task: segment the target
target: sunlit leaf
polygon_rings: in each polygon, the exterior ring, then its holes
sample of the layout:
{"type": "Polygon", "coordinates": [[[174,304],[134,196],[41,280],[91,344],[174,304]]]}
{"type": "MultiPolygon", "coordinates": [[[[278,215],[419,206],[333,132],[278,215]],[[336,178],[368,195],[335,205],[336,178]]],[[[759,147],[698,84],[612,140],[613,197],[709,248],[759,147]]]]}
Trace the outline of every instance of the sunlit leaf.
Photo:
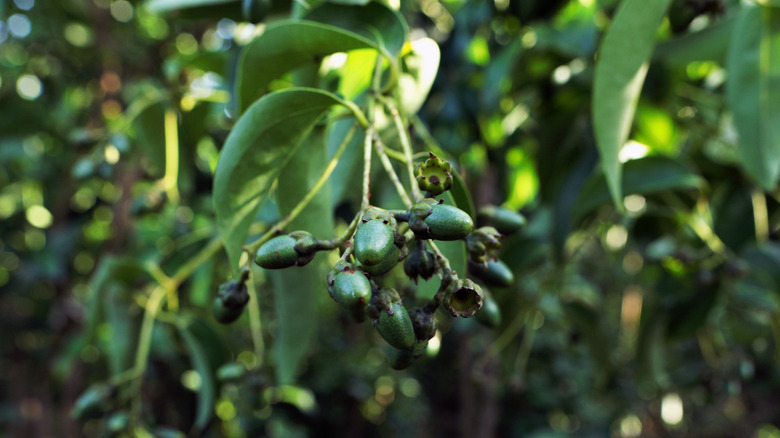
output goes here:
{"type": "Polygon", "coordinates": [[[739,150],[744,170],[766,190],[776,188],[780,169],[780,54],[780,9],[771,7],[749,7],[736,23],[727,61],[729,75],[726,85],[727,100],[734,116],[734,120],[739,136],[739,150]]]}
{"type": "Polygon", "coordinates": [[[722,64],[725,60],[732,36],[735,23],[740,15],[745,12],[741,12],[729,16],[710,25],[699,31],[693,32],[659,43],[653,53],[653,58],[673,66],[684,67],[693,61],[715,61],[722,64]]]}
{"type": "Polygon", "coordinates": [[[601,43],[595,68],[592,110],[597,144],[601,157],[601,167],[606,176],[613,202],[622,210],[621,175],[621,164],[618,158],[620,150],[628,138],[636,106],[648,67],[648,61],[656,39],[656,32],[671,0],[646,1],[642,0],[624,0],[620,5],[601,43]]]}

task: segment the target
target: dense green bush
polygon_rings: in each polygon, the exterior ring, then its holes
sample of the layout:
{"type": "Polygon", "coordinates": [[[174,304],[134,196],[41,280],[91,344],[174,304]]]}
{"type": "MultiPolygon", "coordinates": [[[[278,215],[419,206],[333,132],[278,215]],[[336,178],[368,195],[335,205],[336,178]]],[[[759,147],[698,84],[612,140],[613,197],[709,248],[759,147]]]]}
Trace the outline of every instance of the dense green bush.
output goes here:
{"type": "Polygon", "coordinates": [[[780,437],[778,350],[780,335],[780,191],[780,3],[776,0],[363,1],[201,0],[16,0],[0,4],[0,320],[0,436],[240,437],[639,436],[780,437]]]}

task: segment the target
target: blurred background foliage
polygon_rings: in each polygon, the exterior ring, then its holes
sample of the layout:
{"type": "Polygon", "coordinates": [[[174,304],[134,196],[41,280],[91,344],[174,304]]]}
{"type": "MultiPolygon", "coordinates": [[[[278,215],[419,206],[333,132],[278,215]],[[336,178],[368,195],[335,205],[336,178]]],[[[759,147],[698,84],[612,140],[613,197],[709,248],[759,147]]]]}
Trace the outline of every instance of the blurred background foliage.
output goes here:
{"type": "MultiPolygon", "coordinates": [[[[233,327],[218,326],[209,313],[213,294],[231,273],[223,251],[201,262],[178,287],[178,312],[161,315],[152,332],[151,349],[140,398],[122,391],[109,397],[104,414],[79,423],[70,416],[75,402],[89,385],[118,380],[134,365],[143,315],[153,283],[219,243],[210,194],[219,151],[236,117],[232,97],[238,53],[264,26],[244,21],[238,1],[210,0],[188,9],[179,0],[10,0],[0,3],[0,323],[0,436],[153,436],[268,437],[361,436],[404,437],[577,436],[780,437],[780,376],[778,368],[780,260],[778,196],[743,161],[734,107],[724,85],[740,55],[728,52],[731,30],[749,8],[764,8],[766,21],[778,15],[774,1],[676,0],[663,20],[627,145],[621,150],[623,211],[615,209],[599,166],[591,109],[596,51],[620,1],[609,0],[390,1],[408,21],[411,40],[428,35],[441,47],[440,65],[430,93],[412,125],[418,149],[431,136],[457,164],[477,207],[492,203],[525,213],[529,226],[504,241],[502,257],[515,273],[516,286],[491,290],[501,308],[501,324],[489,329],[472,320],[443,321],[425,356],[405,371],[392,371],[384,361],[384,344],[370,328],[352,325],[326,295],[319,297],[316,339],[294,384],[281,384],[272,372],[273,350],[258,358],[245,315],[233,327]]],[[[263,339],[273,346],[277,327],[271,283],[257,270],[263,339]]],[[[338,173],[331,192],[336,218],[356,194],[338,173]]],[[[274,0],[266,23],[288,17],[293,4],[274,0]]],[[[280,218],[273,202],[265,204],[258,215],[267,226],[280,218]]],[[[290,86],[277,79],[270,89],[290,86]]]]}

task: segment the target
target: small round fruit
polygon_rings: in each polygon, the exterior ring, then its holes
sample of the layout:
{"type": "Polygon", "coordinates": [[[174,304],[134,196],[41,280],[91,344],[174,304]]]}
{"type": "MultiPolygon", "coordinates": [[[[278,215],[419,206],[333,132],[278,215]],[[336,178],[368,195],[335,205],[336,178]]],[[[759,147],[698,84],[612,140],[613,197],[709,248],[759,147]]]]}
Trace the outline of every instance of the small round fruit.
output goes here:
{"type": "Polygon", "coordinates": [[[416,341],[416,338],[412,322],[406,309],[401,304],[393,303],[389,309],[380,312],[379,317],[376,323],[376,328],[380,335],[392,346],[399,349],[408,349],[412,347],[416,341]]]}
{"type": "Polygon", "coordinates": [[[392,228],[388,222],[381,219],[373,219],[359,224],[354,239],[354,252],[356,257],[362,265],[367,266],[377,265],[383,261],[394,246],[394,233],[392,228]]]}
{"type": "Polygon", "coordinates": [[[407,368],[424,353],[428,345],[428,341],[417,341],[414,346],[408,349],[398,349],[392,346],[388,345],[387,349],[386,358],[387,361],[394,370],[402,370],[407,368]]]}
{"type": "Polygon", "coordinates": [[[395,267],[397,263],[401,252],[399,248],[392,244],[389,251],[385,256],[385,258],[375,265],[367,265],[359,264],[359,268],[366,273],[373,276],[385,274],[395,267]]]}
{"type": "Polygon", "coordinates": [[[295,249],[296,239],[288,235],[282,235],[269,240],[258,249],[255,258],[255,263],[261,267],[268,269],[281,269],[294,266],[300,257],[298,253],[295,249]]]}
{"type": "Polygon", "coordinates": [[[433,239],[447,241],[464,239],[473,229],[474,224],[471,218],[468,214],[456,207],[444,204],[437,204],[432,207],[433,211],[425,220],[425,223],[429,228],[430,233],[433,239]]]}
{"type": "Polygon", "coordinates": [[[364,273],[358,270],[348,268],[339,271],[329,276],[329,281],[328,290],[332,298],[348,312],[356,322],[362,322],[365,318],[365,310],[371,298],[371,286],[364,273]]]}
{"type": "Polygon", "coordinates": [[[232,308],[225,305],[224,301],[220,297],[216,297],[214,301],[212,307],[212,312],[214,317],[219,323],[224,324],[229,324],[237,320],[241,315],[243,311],[243,307],[236,308],[232,308]]]}
{"type": "Polygon", "coordinates": [[[483,220],[492,224],[492,226],[502,234],[511,234],[521,229],[527,222],[524,216],[518,212],[500,207],[492,206],[487,206],[480,209],[478,215],[479,219],[483,220]]]}
{"type": "Polygon", "coordinates": [[[495,328],[499,326],[501,322],[501,313],[498,305],[490,294],[486,293],[484,298],[482,307],[475,315],[477,320],[484,325],[491,328],[495,328]]]}
{"type": "Polygon", "coordinates": [[[514,275],[507,265],[502,260],[488,260],[486,264],[478,263],[469,263],[469,270],[470,272],[488,285],[500,287],[510,287],[514,282],[514,275]]]}

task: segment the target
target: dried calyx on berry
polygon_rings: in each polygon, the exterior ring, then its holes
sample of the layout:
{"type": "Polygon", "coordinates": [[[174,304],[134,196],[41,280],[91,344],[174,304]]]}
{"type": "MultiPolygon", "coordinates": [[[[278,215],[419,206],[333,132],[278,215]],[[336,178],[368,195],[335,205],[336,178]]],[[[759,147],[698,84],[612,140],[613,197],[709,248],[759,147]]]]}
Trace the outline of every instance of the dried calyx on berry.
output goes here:
{"type": "Polygon", "coordinates": [[[404,262],[404,271],[408,277],[416,283],[418,277],[428,280],[436,273],[439,268],[435,254],[425,249],[425,244],[421,241],[417,241],[417,243],[404,262]]]}
{"type": "Polygon", "coordinates": [[[443,303],[453,316],[467,318],[472,316],[482,307],[483,301],[483,293],[481,287],[469,279],[463,279],[457,278],[450,282],[445,291],[444,296],[443,303]]]}
{"type": "Polygon", "coordinates": [[[469,254],[469,259],[476,263],[484,263],[491,259],[495,259],[498,255],[498,251],[501,246],[500,239],[504,237],[493,227],[480,227],[467,236],[466,240],[467,250],[469,254]]]}
{"type": "Polygon", "coordinates": [[[321,246],[319,242],[313,237],[311,233],[304,231],[296,231],[289,234],[278,236],[265,243],[258,249],[254,260],[257,265],[266,269],[281,269],[293,266],[304,266],[312,260],[321,246]]]}
{"type": "Polygon", "coordinates": [[[249,300],[249,296],[247,290],[246,282],[248,270],[243,272],[241,277],[238,281],[232,280],[222,284],[219,288],[212,307],[212,311],[215,318],[218,322],[225,324],[231,323],[238,319],[249,300]]]}
{"type": "Polygon", "coordinates": [[[453,184],[453,169],[449,162],[440,159],[431,152],[429,157],[426,161],[419,164],[416,173],[416,177],[420,190],[426,191],[429,197],[438,196],[451,188],[453,184]]]}

